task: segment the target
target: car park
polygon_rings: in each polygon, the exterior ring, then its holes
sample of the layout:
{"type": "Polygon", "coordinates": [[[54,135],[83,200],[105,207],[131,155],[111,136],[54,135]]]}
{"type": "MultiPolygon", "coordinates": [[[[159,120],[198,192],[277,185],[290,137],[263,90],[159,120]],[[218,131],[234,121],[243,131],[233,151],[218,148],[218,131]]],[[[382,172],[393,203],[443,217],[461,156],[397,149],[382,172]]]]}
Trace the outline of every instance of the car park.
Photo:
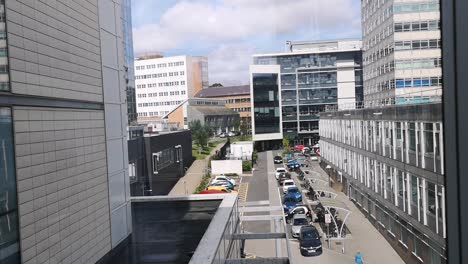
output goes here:
{"type": "Polygon", "coordinates": [[[301,228],[302,226],[306,226],[309,225],[309,221],[306,215],[304,214],[297,214],[293,216],[293,217],[290,224],[291,225],[291,229],[292,237],[297,238],[299,237],[301,228]]]}
{"type": "Polygon", "coordinates": [[[274,158],[274,162],[275,164],[279,164],[283,163],[283,158],[280,156],[275,156],[274,158]]]}
{"type": "Polygon", "coordinates": [[[231,182],[234,186],[236,185],[236,181],[234,179],[227,177],[223,175],[219,175],[221,176],[217,176],[212,180],[211,184],[212,183],[219,181],[227,181],[231,182]]]}
{"type": "Polygon", "coordinates": [[[283,183],[282,187],[283,189],[283,193],[285,193],[286,194],[288,190],[288,188],[292,187],[296,187],[296,186],[293,180],[285,180],[283,183]]]}
{"type": "Polygon", "coordinates": [[[308,225],[306,226],[302,226],[300,229],[299,235],[298,240],[299,238],[299,244],[301,255],[306,256],[314,256],[322,254],[322,244],[320,238],[321,238],[317,230],[314,226],[308,225]]]}
{"type": "Polygon", "coordinates": [[[283,208],[285,213],[289,212],[289,211],[297,206],[299,202],[294,196],[286,195],[283,199],[283,208]]]}
{"type": "Polygon", "coordinates": [[[217,181],[215,182],[210,184],[210,186],[224,186],[230,190],[234,190],[234,186],[231,182],[227,181],[217,181]]]}
{"type": "Polygon", "coordinates": [[[295,187],[290,187],[287,189],[287,193],[288,195],[292,195],[296,197],[296,200],[297,198],[299,202],[302,202],[302,196],[301,192],[298,187],[293,186],[295,187]]]}
{"type": "Polygon", "coordinates": [[[286,168],[282,167],[279,167],[277,168],[276,169],[275,177],[278,181],[279,175],[282,173],[286,173],[286,171],[287,173],[286,168]]]}

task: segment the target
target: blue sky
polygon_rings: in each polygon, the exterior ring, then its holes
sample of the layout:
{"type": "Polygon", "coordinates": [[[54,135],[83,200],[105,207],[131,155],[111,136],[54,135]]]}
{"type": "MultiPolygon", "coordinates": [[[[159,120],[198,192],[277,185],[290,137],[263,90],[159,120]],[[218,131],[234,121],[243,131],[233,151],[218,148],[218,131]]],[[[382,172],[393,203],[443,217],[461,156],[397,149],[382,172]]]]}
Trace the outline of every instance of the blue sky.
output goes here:
{"type": "Polygon", "coordinates": [[[133,39],[136,56],[147,53],[161,52],[166,56],[181,55],[188,55],[207,56],[209,61],[209,75],[210,83],[220,82],[226,85],[248,84],[248,68],[253,54],[262,53],[284,52],[286,40],[321,40],[341,38],[360,38],[361,33],[360,24],[360,0],[132,0],[133,39]]]}

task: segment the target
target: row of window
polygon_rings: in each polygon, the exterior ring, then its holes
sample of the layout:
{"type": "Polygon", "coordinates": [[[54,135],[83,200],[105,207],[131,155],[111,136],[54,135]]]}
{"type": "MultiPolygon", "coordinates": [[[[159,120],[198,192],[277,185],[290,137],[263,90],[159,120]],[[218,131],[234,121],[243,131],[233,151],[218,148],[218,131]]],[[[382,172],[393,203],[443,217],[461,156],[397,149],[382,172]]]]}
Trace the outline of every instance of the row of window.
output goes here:
{"type": "Polygon", "coordinates": [[[396,14],[401,13],[411,13],[428,12],[439,11],[439,1],[435,1],[434,0],[430,1],[413,3],[400,3],[394,4],[393,8],[393,12],[396,14]]]}
{"type": "Polygon", "coordinates": [[[391,62],[384,63],[378,66],[374,67],[367,67],[371,69],[367,69],[363,74],[363,76],[364,80],[368,80],[382,75],[393,71],[395,67],[395,63],[393,61],[389,61],[391,62]]]}
{"type": "Polygon", "coordinates": [[[371,21],[366,23],[366,22],[363,23],[364,27],[363,31],[363,35],[364,37],[369,35],[371,32],[377,28],[382,24],[389,18],[392,16],[393,12],[393,10],[391,6],[382,10],[382,12],[375,16],[377,17],[371,21]]]}
{"type": "Polygon", "coordinates": [[[186,91],[182,90],[184,91],[171,91],[155,93],[142,93],[137,95],[139,99],[140,98],[152,97],[163,96],[170,96],[181,95],[185,95],[186,93],[186,91]]]}
{"type": "Polygon", "coordinates": [[[250,98],[239,98],[237,99],[230,99],[226,100],[226,103],[230,104],[237,103],[241,103],[250,102],[250,98]]]}
{"type": "Polygon", "coordinates": [[[138,107],[146,107],[161,106],[178,105],[184,101],[178,100],[180,101],[173,101],[157,102],[139,103],[138,102],[138,107]]]}
{"type": "Polygon", "coordinates": [[[369,18],[382,6],[388,1],[386,0],[364,0],[366,1],[361,1],[362,9],[363,7],[363,12],[362,17],[363,21],[365,21],[369,18]],[[370,2],[370,6],[369,4],[370,2]]]}
{"type": "Polygon", "coordinates": [[[393,44],[389,44],[384,47],[376,50],[373,52],[365,52],[365,56],[363,58],[363,64],[366,65],[367,65],[387,56],[393,53],[394,51],[393,44]]]}
{"type": "Polygon", "coordinates": [[[412,69],[420,69],[437,68],[442,66],[442,59],[440,58],[427,58],[429,59],[425,59],[405,60],[395,61],[395,69],[399,70],[412,69]]]}
{"type": "Polygon", "coordinates": [[[146,65],[136,66],[136,70],[153,69],[160,68],[173,67],[178,66],[182,66],[184,65],[184,61],[179,61],[181,62],[174,62],[166,63],[154,64],[146,65]]]}
{"type": "Polygon", "coordinates": [[[387,23],[387,25],[381,27],[381,30],[373,34],[373,36],[368,36],[371,34],[368,34],[364,35],[363,45],[364,45],[365,50],[367,50],[389,37],[393,35],[393,24],[389,23],[387,23]]]}
{"type": "Polygon", "coordinates": [[[401,32],[422,31],[430,31],[439,30],[440,28],[440,20],[430,20],[426,21],[421,21],[409,22],[395,23],[394,28],[394,32],[401,32]]]}
{"type": "Polygon", "coordinates": [[[414,78],[396,79],[395,84],[396,88],[406,88],[421,87],[438,86],[442,86],[442,77],[424,77],[420,78],[414,78]]]}
{"type": "Polygon", "coordinates": [[[397,50],[409,50],[428,49],[432,49],[441,48],[441,40],[439,39],[430,39],[426,40],[421,40],[403,41],[399,41],[395,42],[395,46],[394,49],[397,50]]]}
{"type": "Polygon", "coordinates": [[[387,157],[427,170],[443,174],[443,159],[441,149],[443,145],[442,131],[442,126],[441,122],[434,123],[424,122],[396,122],[384,120],[380,121],[371,120],[342,120],[320,119],[320,136],[326,138],[387,157]]]}
{"type": "Polygon", "coordinates": [[[138,117],[142,117],[155,116],[163,116],[169,113],[169,111],[163,111],[157,112],[157,111],[155,112],[140,112],[138,113],[138,117]]]}
{"type": "Polygon", "coordinates": [[[185,74],[185,72],[184,71],[180,71],[178,72],[171,72],[161,73],[153,74],[139,75],[135,76],[137,80],[138,79],[150,79],[166,77],[180,76],[184,76],[185,74]]]}
{"type": "Polygon", "coordinates": [[[251,107],[244,107],[242,108],[232,108],[233,111],[240,112],[249,112],[251,111],[251,107]]]}

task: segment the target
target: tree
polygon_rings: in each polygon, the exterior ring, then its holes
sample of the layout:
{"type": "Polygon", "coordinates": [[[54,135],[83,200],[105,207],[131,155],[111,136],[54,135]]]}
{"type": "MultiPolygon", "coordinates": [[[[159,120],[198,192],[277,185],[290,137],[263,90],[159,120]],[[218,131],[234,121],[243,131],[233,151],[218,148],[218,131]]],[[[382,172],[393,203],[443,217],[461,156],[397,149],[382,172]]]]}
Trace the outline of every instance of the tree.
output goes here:
{"type": "Polygon", "coordinates": [[[192,132],[192,137],[195,142],[201,147],[203,147],[207,145],[208,144],[208,140],[211,134],[211,129],[209,126],[205,124],[201,124],[200,120],[194,120],[189,123],[189,128],[192,132]]]}
{"type": "Polygon", "coordinates": [[[284,152],[286,153],[290,153],[290,139],[288,137],[284,137],[282,142],[283,144],[284,152]]]}
{"type": "Polygon", "coordinates": [[[241,122],[239,127],[240,131],[241,134],[244,139],[249,133],[250,119],[243,119],[241,122]]]}
{"type": "Polygon", "coordinates": [[[241,123],[241,120],[240,119],[236,119],[233,124],[233,127],[235,131],[239,131],[241,123]]]}
{"type": "Polygon", "coordinates": [[[219,87],[225,87],[220,83],[215,83],[209,86],[210,88],[219,87]]]}

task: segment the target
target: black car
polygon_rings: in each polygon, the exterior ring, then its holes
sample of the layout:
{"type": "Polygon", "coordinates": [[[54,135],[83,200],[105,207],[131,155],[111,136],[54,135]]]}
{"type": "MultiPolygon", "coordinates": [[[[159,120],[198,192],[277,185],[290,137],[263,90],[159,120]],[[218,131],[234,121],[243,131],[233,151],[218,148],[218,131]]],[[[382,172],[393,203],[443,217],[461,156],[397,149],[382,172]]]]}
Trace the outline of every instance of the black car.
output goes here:
{"type": "Polygon", "coordinates": [[[299,239],[299,244],[301,255],[306,256],[314,256],[321,255],[322,253],[322,244],[320,238],[321,238],[317,230],[314,226],[304,226],[300,228],[299,239]]]}
{"type": "Polygon", "coordinates": [[[274,158],[274,162],[275,164],[279,164],[283,163],[283,158],[280,156],[275,156],[274,158]]]}

